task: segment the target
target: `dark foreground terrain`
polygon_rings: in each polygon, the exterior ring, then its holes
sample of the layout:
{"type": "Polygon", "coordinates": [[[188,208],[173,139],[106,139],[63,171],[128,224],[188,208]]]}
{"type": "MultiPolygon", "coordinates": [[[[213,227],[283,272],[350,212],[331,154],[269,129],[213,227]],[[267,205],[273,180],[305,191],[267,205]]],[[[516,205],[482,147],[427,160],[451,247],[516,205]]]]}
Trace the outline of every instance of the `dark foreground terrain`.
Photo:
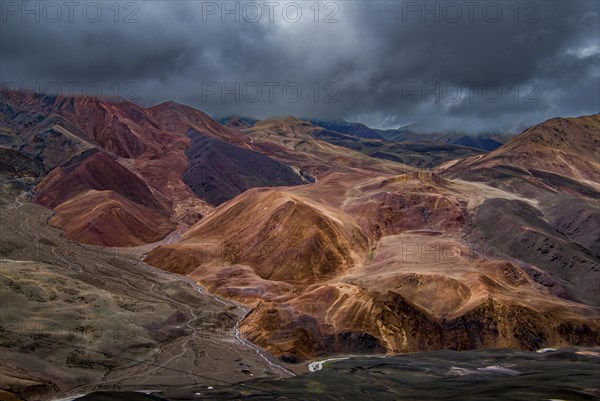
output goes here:
{"type": "Polygon", "coordinates": [[[241,399],[264,400],[485,400],[592,400],[600,398],[600,354],[598,349],[578,349],[571,348],[542,352],[517,352],[505,350],[485,350],[458,352],[444,351],[410,354],[391,357],[376,357],[354,358],[326,363],[322,370],[288,379],[280,380],[259,379],[246,384],[251,387],[246,389],[216,386],[212,389],[182,389],[176,393],[152,394],[94,393],[78,399],[84,401],[149,400],[163,399],[176,400],[203,399],[208,400],[234,400],[241,399]]]}

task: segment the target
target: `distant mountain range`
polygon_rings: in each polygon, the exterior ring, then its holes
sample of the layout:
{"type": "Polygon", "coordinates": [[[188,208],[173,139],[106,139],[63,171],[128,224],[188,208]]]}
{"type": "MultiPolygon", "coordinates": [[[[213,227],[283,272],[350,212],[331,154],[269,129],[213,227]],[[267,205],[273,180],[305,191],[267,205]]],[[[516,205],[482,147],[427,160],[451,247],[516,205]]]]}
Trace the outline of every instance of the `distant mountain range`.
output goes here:
{"type": "MultiPolygon", "coordinates": [[[[429,143],[455,145],[486,151],[490,151],[499,147],[513,136],[512,134],[500,133],[484,133],[476,135],[468,135],[457,132],[450,133],[446,132],[437,133],[415,132],[409,126],[397,129],[373,129],[361,123],[350,122],[343,120],[302,119],[315,126],[323,128],[328,131],[353,137],[365,139],[380,140],[388,142],[429,143]]],[[[220,123],[230,128],[238,130],[250,128],[260,120],[234,115],[220,120],[220,123]]],[[[342,146],[346,146],[344,141],[331,142],[342,146]]],[[[324,136],[323,140],[329,140],[324,136]]],[[[335,141],[332,137],[330,140],[335,141]]]]}

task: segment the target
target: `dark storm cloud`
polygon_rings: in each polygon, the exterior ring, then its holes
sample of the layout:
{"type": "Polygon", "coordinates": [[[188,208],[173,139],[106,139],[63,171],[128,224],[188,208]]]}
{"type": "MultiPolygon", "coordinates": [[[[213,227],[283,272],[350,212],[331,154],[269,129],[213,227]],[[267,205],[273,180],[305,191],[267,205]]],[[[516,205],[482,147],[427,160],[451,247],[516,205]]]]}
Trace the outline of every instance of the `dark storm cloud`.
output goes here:
{"type": "Polygon", "coordinates": [[[595,1],[500,2],[402,2],[380,1],[321,2],[316,9],[313,2],[299,2],[303,15],[294,23],[296,6],[286,1],[274,6],[270,15],[265,2],[122,2],[117,15],[110,1],[93,3],[103,12],[96,22],[81,10],[89,3],[82,2],[71,16],[66,13],[62,2],[54,3],[63,9],[62,17],[53,22],[52,10],[44,10],[45,3],[2,2],[1,82],[32,88],[75,81],[80,89],[93,82],[108,93],[119,83],[119,95],[150,104],[170,99],[193,105],[217,117],[233,113],[252,116],[293,115],[329,119],[344,118],[382,127],[414,123],[423,130],[463,130],[467,131],[516,129],[558,115],[577,115],[598,112],[600,105],[600,50],[599,3],[595,1]],[[263,12],[259,19],[255,11],[257,6],[263,12]],[[220,15],[225,8],[234,12],[220,15]],[[23,14],[25,7],[34,14],[23,14]]]}

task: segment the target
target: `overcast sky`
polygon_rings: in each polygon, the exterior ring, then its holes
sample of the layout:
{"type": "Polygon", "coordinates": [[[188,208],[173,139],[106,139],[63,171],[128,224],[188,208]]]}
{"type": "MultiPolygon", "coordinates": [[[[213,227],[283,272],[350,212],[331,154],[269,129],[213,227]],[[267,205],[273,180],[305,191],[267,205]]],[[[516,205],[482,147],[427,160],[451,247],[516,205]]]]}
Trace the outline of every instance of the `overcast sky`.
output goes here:
{"type": "Polygon", "coordinates": [[[2,0],[0,79],[5,86],[67,94],[72,91],[113,97],[117,95],[149,106],[170,99],[194,106],[215,117],[237,114],[259,118],[280,115],[359,121],[375,127],[384,128],[413,124],[421,130],[456,130],[469,132],[518,130],[552,117],[598,113],[600,108],[600,1],[520,1],[472,2],[316,1],[281,2],[124,1],[116,9],[113,2],[14,2],[2,0]]]}

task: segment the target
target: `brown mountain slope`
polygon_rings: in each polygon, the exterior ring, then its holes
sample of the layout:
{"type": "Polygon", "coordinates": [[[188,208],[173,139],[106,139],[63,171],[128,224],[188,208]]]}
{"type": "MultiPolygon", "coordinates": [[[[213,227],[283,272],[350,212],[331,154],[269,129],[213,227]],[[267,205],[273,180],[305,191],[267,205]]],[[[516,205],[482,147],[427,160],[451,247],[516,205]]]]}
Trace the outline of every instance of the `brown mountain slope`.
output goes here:
{"type": "Polygon", "coordinates": [[[575,118],[555,118],[533,127],[524,132],[494,151],[488,154],[445,163],[437,169],[448,176],[476,180],[502,178],[501,173],[490,172],[486,173],[481,171],[507,166],[513,169],[520,169],[522,174],[532,174],[534,179],[537,172],[546,172],[579,181],[598,190],[598,182],[600,182],[600,114],[575,118]]]}
{"type": "Polygon", "coordinates": [[[334,277],[351,268],[366,255],[368,240],[352,220],[344,217],[341,211],[328,208],[297,195],[278,190],[255,189],[246,192],[191,228],[177,245],[166,245],[150,253],[147,261],[152,264],[153,260],[171,270],[175,269],[183,273],[191,273],[195,268],[198,260],[218,265],[225,260],[230,264],[249,265],[261,279],[279,281],[303,286],[334,277]],[[222,248],[218,254],[206,254],[205,248],[208,243],[219,243],[222,248]],[[171,260],[174,264],[163,265],[164,260],[171,260]],[[181,262],[180,257],[189,262],[181,262]]]}
{"type": "Polygon", "coordinates": [[[557,118],[549,120],[526,131],[504,145],[497,151],[487,156],[488,160],[501,156],[511,165],[521,166],[531,170],[533,169],[547,171],[577,179],[598,180],[600,168],[600,114],[575,118],[557,118]]]}
{"type": "Polygon", "coordinates": [[[385,178],[375,178],[353,188],[354,196],[345,202],[344,210],[353,215],[360,226],[376,240],[387,235],[392,235],[411,230],[426,230],[434,232],[460,233],[469,218],[466,209],[468,200],[465,194],[461,194],[452,183],[430,172],[418,172],[385,178]]]}
{"type": "Polygon", "coordinates": [[[154,142],[158,142],[155,134],[158,126],[152,119],[151,114],[140,107],[128,102],[115,103],[92,97],[61,97],[9,91],[2,91],[3,111],[18,129],[20,135],[27,141],[31,135],[36,135],[44,125],[49,128],[53,125],[64,126],[71,133],[70,137],[74,140],[84,141],[90,145],[100,147],[107,151],[126,158],[137,158],[143,153],[157,148],[154,142]]]}
{"type": "Polygon", "coordinates": [[[176,228],[176,224],[163,214],[154,209],[143,206],[128,199],[113,191],[107,190],[103,191],[89,190],[78,195],[62,203],[55,208],[55,215],[49,220],[50,224],[64,230],[66,238],[77,240],[84,243],[108,246],[129,246],[158,241],[176,228]]]}

